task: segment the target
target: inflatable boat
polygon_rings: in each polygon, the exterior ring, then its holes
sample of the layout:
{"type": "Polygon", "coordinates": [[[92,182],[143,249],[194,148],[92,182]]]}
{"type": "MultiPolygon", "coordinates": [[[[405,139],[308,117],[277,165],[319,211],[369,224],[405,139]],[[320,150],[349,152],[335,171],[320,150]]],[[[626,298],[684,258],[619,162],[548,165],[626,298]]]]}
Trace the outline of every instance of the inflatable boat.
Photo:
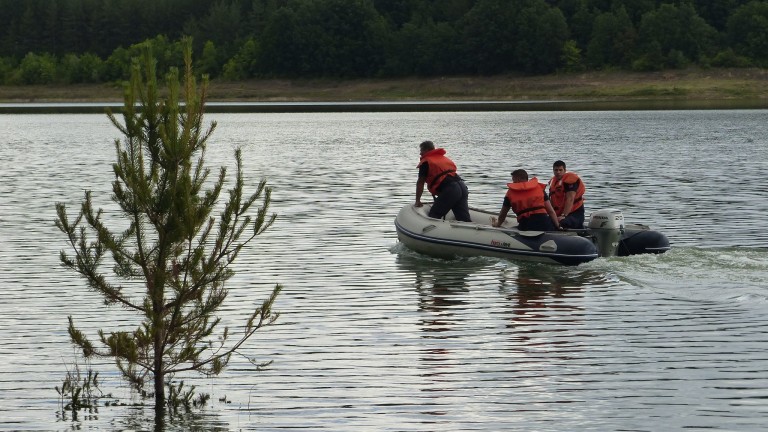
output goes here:
{"type": "Polygon", "coordinates": [[[409,204],[401,209],[395,219],[395,225],[399,241],[414,251],[435,257],[478,256],[490,256],[517,260],[569,265],[576,265],[590,261],[602,256],[624,256],[645,253],[663,253],[671,248],[665,235],[640,224],[625,224],[623,214],[618,209],[604,209],[592,213],[583,229],[545,232],[537,231],[521,231],[516,228],[516,219],[512,216],[500,227],[492,227],[491,220],[497,213],[470,207],[471,223],[454,220],[451,213],[441,220],[427,216],[431,203],[420,207],[409,204]]]}

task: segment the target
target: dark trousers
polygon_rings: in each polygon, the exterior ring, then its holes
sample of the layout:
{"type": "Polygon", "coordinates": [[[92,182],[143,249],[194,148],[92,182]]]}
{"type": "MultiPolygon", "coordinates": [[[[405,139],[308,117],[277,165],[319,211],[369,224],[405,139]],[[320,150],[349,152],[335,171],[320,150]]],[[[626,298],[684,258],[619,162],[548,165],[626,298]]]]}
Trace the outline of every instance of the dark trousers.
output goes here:
{"type": "Polygon", "coordinates": [[[436,218],[443,218],[451,210],[458,221],[471,222],[468,205],[468,188],[462,180],[455,180],[447,183],[443,183],[438,190],[438,194],[428,214],[429,217],[436,218]]]}
{"type": "Polygon", "coordinates": [[[585,209],[583,205],[580,208],[573,212],[569,213],[567,217],[560,221],[560,226],[563,228],[569,228],[584,229],[585,209]]]}
{"type": "Polygon", "coordinates": [[[522,231],[554,231],[555,229],[554,223],[548,214],[535,214],[530,216],[522,218],[519,222],[518,229],[522,231]]]}

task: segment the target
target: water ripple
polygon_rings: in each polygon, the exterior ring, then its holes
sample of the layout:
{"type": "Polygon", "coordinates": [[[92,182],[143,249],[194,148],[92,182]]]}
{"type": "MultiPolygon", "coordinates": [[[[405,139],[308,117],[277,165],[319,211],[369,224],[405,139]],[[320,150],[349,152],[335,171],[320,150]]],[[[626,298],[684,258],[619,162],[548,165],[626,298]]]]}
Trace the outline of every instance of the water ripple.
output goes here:
{"type": "MultiPolygon", "coordinates": [[[[232,165],[234,147],[243,146],[249,185],[266,176],[274,188],[272,209],[280,215],[274,227],[239,257],[221,318],[234,334],[277,282],[286,285],[275,305],[282,317],[243,348],[242,355],[274,363],[264,371],[238,356],[220,378],[183,377],[213,395],[210,411],[178,419],[168,430],[248,430],[417,431],[517,430],[564,431],[719,429],[761,431],[765,419],[767,322],[763,313],[768,295],[767,202],[754,199],[766,186],[736,187],[762,177],[761,166],[743,154],[759,154],[768,135],[765,111],[673,112],[431,113],[216,115],[219,125],[208,159],[212,166],[232,165]],[[397,242],[392,220],[398,208],[412,200],[418,143],[425,138],[446,146],[469,185],[474,206],[498,209],[511,168],[523,167],[545,180],[553,160],[563,159],[586,180],[589,208],[620,207],[629,221],[647,223],[669,235],[674,248],[667,254],[601,259],[576,267],[516,263],[494,258],[436,259],[414,253],[397,242]]],[[[55,390],[75,356],[65,329],[69,314],[89,335],[109,323],[111,330],[137,326],[136,317],[123,309],[105,306],[74,276],[58,265],[58,251],[66,246],[53,224],[55,202],[65,202],[74,210],[88,188],[113,222],[116,215],[109,202],[114,131],[103,116],[0,116],[3,181],[0,185],[0,283],[4,287],[0,309],[0,393],[0,429],[39,430],[63,429],[144,430],[151,428],[151,416],[139,407],[109,407],[81,422],[55,422],[55,390]]],[[[108,361],[93,364],[102,374],[105,390],[126,402],[135,398],[108,361]]]]}

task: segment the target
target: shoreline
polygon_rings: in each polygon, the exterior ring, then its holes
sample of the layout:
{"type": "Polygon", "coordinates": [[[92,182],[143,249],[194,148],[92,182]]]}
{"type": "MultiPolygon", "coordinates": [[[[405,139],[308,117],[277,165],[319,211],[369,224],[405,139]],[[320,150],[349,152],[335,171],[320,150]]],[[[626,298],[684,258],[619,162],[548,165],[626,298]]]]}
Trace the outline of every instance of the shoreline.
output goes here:
{"type": "MultiPolygon", "coordinates": [[[[325,79],[303,80],[254,80],[233,82],[213,81],[208,86],[208,112],[312,112],[355,111],[526,110],[698,109],[768,108],[768,69],[751,68],[747,69],[698,69],[652,72],[603,71],[579,73],[564,73],[545,76],[520,76],[460,77],[336,80],[325,79]]],[[[0,113],[49,112],[103,112],[108,107],[122,107],[122,85],[113,83],[39,86],[0,86],[0,113]]]]}
{"type": "MultiPolygon", "coordinates": [[[[424,101],[390,102],[386,101],[368,102],[210,102],[206,104],[206,112],[211,113],[325,113],[358,112],[461,112],[484,111],[603,111],[626,110],[724,110],[747,109],[768,109],[768,99],[685,100],[663,99],[644,99],[642,100],[609,100],[517,101],[424,101]]],[[[54,102],[50,103],[0,103],[0,115],[5,114],[103,114],[110,110],[117,113],[122,111],[122,104],[115,102],[77,102],[69,103],[54,102]]]]}

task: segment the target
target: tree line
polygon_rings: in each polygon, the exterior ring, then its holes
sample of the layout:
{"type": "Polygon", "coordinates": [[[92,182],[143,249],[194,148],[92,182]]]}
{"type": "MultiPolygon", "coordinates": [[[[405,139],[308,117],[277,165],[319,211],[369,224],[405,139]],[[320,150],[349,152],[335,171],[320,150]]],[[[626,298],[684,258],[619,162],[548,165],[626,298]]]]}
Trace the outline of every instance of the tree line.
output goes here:
{"type": "Polygon", "coordinates": [[[132,59],[138,55],[141,43],[151,39],[161,70],[183,63],[178,45],[185,35],[193,38],[197,71],[218,79],[239,80],[254,78],[343,78],[504,74],[508,73],[545,74],[561,71],[616,69],[647,71],[694,66],[709,67],[768,67],[768,0],[263,0],[0,0],[0,84],[97,83],[128,79],[132,59]]]}

